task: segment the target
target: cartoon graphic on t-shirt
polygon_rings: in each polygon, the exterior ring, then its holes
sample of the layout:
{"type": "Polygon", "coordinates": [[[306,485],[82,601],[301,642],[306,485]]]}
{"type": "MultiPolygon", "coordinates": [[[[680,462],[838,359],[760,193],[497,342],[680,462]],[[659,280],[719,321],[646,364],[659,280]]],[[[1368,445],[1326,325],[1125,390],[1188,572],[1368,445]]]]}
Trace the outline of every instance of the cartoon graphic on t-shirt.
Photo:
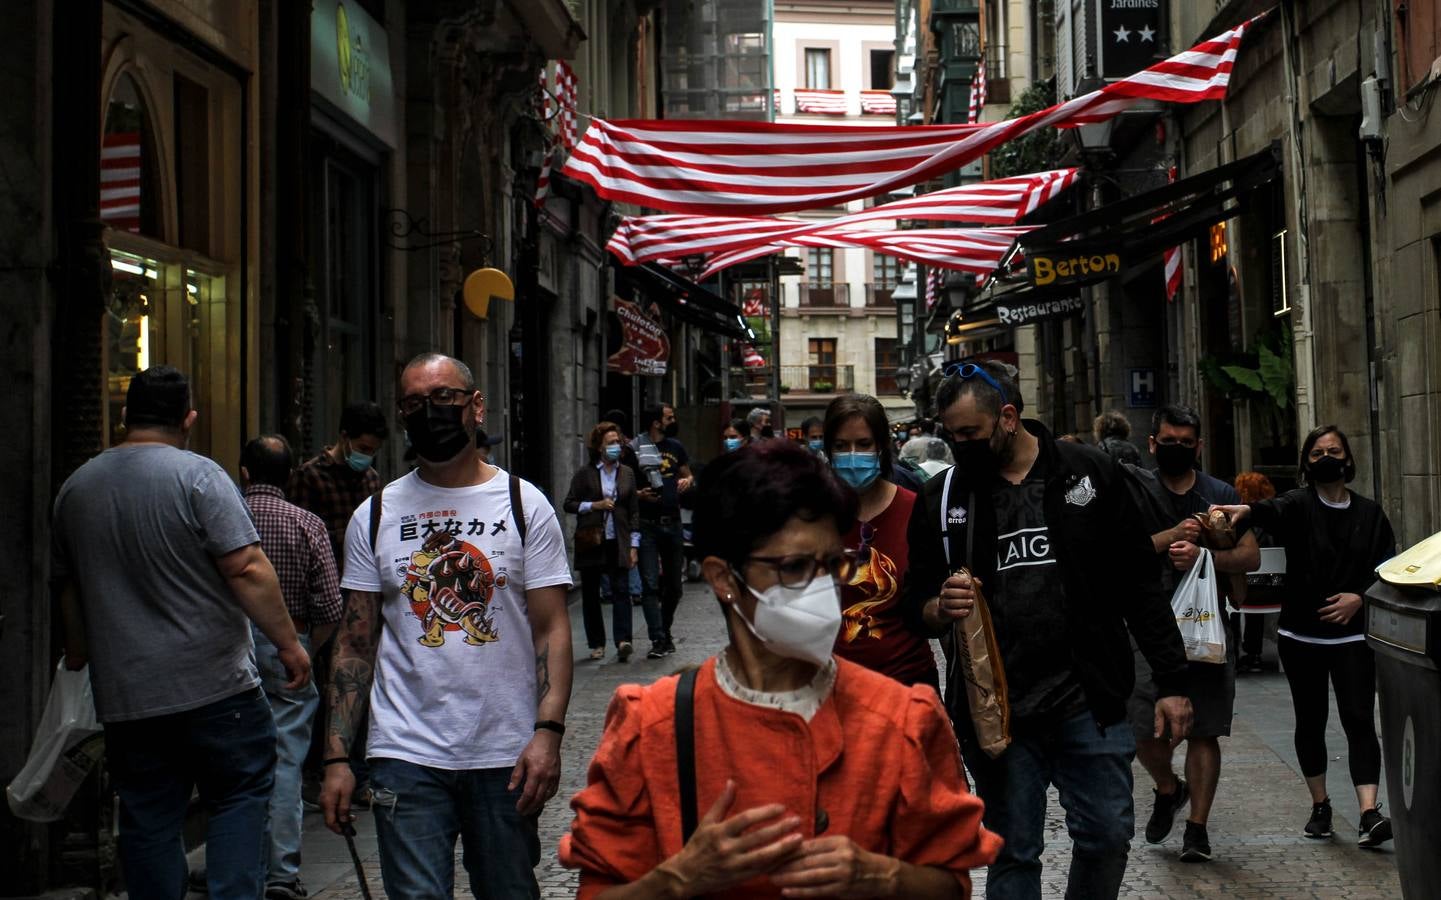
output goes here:
{"type": "Polygon", "coordinates": [[[505,575],[497,576],[485,555],[473,545],[460,541],[446,530],[440,530],[428,537],[421,549],[411,554],[401,591],[425,630],[418,642],[427,647],[439,647],[445,643],[445,632],[465,631],[464,643],[479,646],[498,640],[499,634],[489,609],[495,587],[503,585],[505,575]]]}
{"type": "Polygon", "coordinates": [[[891,558],[874,547],[869,547],[847,586],[859,589],[862,599],[843,609],[842,639],[849,644],[864,638],[880,639],[884,636],[884,628],[876,623],[874,613],[895,601],[900,584],[895,563],[891,558]]]}

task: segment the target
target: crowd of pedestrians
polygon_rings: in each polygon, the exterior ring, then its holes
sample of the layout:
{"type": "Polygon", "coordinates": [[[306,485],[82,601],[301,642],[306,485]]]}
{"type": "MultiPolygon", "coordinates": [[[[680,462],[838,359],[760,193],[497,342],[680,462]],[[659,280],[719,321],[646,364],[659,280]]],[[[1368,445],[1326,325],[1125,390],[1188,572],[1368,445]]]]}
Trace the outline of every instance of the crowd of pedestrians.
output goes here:
{"type": "Polygon", "coordinates": [[[259,435],[242,448],[239,488],[217,464],[184,449],[196,416],[184,374],[161,365],[134,376],[127,392],[124,441],[80,468],[56,497],[53,559],[71,669],[89,665],[120,810],[120,850],[131,897],[180,898],[189,878],[218,898],[300,899],[302,798],[309,773],[328,828],[349,834],[358,809],[372,810],[387,894],[411,899],[453,896],[457,842],[475,897],[538,897],[539,811],[556,795],[574,663],[567,594],[578,572],[582,627],[591,662],[635,655],[634,606],[641,606],[652,661],[675,653],[674,621],[688,567],[712,594],[730,641],[701,667],[616,691],[559,857],[580,872],[580,897],[967,897],[971,870],[986,866],[989,898],[1039,897],[1049,788],[1057,790],[1071,844],[1067,897],[1116,897],[1135,830],[1131,763],[1138,760],[1154,787],[1144,839],[1163,844],[1186,811],[1178,859],[1199,864],[1214,858],[1208,818],[1222,792],[1222,739],[1231,734],[1237,672],[1259,670],[1264,618],[1246,613],[1214,660],[1188,651],[1172,601],[1198,570],[1213,571],[1215,614],[1245,609],[1266,592],[1255,577],[1263,545],[1286,549],[1277,644],[1295,706],[1295,750],[1312,804],[1298,831],[1317,839],[1332,837],[1325,730],[1333,685],[1361,814],[1357,844],[1375,848],[1392,836],[1377,800],[1381,756],[1373,722],[1376,674],[1360,616],[1373,569],[1396,550],[1385,512],[1347,487],[1356,465],[1344,433],[1327,425],[1302,442],[1297,488],[1279,495],[1264,476],[1243,472],[1234,486],[1201,470],[1203,422],[1191,408],[1169,405],[1154,414],[1143,458],[1121,413],[1099,416],[1090,442],[1026,418],[1017,370],[992,361],[950,365],[935,396],[937,417],[896,430],[875,397],[845,394],[787,436],[763,405],[725,422],[707,463],[690,458],[671,405],[642,409],[633,435],[625,412],[612,409],[584,435],[583,459],[556,510],[541,489],[491,464],[484,397],[463,361],[427,352],[399,374],[397,411],[414,468],[385,485],[374,466],[392,419],[371,402],[345,408],[334,444],[298,465],[284,436],[259,435]],[[1005,712],[999,741],[969,684],[976,628],[991,642],[1005,712]],[[207,870],[187,873],[181,829],[193,790],[207,810],[207,870]]]}

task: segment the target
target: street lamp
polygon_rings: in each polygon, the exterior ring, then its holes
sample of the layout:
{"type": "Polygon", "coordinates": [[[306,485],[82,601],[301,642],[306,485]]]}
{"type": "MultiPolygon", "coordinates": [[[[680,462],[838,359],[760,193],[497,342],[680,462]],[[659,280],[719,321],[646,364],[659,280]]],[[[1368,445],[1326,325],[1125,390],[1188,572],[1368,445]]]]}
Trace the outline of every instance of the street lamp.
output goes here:
{"type": "MultiPolygon", "coordinates": [[[[1100,121],[1081,125],[1073,129],[1076,143],[1083,159],[1092,164],[1091,168],[1097,168],[1114,154],[1111,144],[1115,126],[1115,116],[1100,121]]],[[[1078,97],[1097,90],[1107,85],[1104,80],[1092,76],[1082,80],[1077,86],[1076,93],[1078,97]]]]}

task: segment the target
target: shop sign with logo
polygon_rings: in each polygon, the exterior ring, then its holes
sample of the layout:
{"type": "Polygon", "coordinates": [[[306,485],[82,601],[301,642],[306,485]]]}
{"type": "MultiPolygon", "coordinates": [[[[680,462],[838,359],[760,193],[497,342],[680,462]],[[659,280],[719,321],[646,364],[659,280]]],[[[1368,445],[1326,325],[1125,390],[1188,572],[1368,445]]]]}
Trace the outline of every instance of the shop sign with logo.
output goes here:
{"type": "Polygon", "coordinates": [[[1101,76],[1107,79],[1117,79],[1126,77],[1144,69],[1166,55],[1164,47],[1165,34],[1162,19],[1162,0],[1098,0],[1101,12],[1100,18],[1101,76]]]}
{"type": "Polygon", "coordinates": [[[627,375],[662,376],[666,374],[670,349],[668,337],[653,306],[647,309],[638,304],[617,298],[613,298],[613,305],[621,326],[622,343],[619,349],[609,357],[607,367],[609,371],[627,375]]]}
{"type": "Polygon", "coordinates": [[[1001,325],[1011,327],[1074,315],[1083,311],[1085,306],[1084,301],[1078,296],[1061,296],[1044,299],[1019,299],[1009,300],[997,297],[996,302],[996,317],[1001,325]]]}
{"type": "Polygon", "coordinates": [[[387,31],[356,3],[343,0],[312,0],[311,41],[311,86],[314,91],[388,146],[398,146],[394,98],[387,31]]]}
{"type": "Polygon", "coordinates": [[[1120,273],[1124,267],[1120,253],[1076,247],[1069,248],[1064,246],[1033,250],[1027,248],[1026,255],[1027,268],[1031,283],[1037,287],[1071,284],[1088,284],[1104,280],[1120,273]]]}

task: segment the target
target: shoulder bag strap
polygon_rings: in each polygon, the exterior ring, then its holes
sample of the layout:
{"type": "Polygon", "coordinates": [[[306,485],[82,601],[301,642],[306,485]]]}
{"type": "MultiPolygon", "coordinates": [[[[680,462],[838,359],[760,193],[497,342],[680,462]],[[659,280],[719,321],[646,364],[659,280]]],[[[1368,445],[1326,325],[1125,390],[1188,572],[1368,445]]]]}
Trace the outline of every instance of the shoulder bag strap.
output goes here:
{"type": "Polygon", "coordinates": [[[690,669],[683,673],[677,683],[675,703],[675,724],[679,790],[681,807],[683,844],[688,842],[698,826],[697,794],[695,762],[694,709],[694,695],[697,669],[690,669]]]}
{"type": "Polygon", "coordinates": [[[376,551],[383,508],[382,502],[384,486],[372,493],[370,507],[369,530],[369,544],[372,554],[376,551]]]}
{"type": "Polygon", "coordinates": [[[513,474],[509,475],[509,491],[512,515],[522,547],[525,547],[527,532],[527,523],[521,499],[521,483],[518,475],[513,474]]]}
{"type": "Polygon", "coordinates": [[[948,516],[948,500],[955,467],[953,466],[946,470],[940,498],[940,527],[947,567],[951,566],[950,540],[948,516]]]}

